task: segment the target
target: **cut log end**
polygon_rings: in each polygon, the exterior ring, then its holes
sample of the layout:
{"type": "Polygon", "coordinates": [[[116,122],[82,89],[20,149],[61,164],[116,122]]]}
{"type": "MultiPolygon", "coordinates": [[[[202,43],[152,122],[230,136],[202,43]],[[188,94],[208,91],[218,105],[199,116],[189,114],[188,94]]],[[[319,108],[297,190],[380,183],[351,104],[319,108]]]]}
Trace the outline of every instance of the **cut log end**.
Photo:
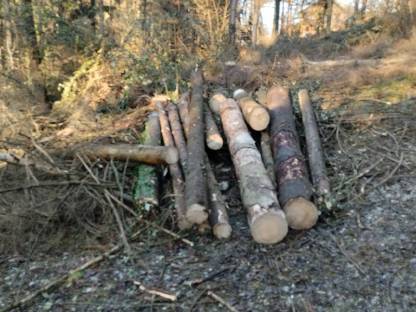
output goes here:
{"type": "Polygon", "coordinates": [[[253,130],[257,131],[261,131],[265,130],[268,126],[270,121],[270,117],[263,107],[260,107],[255,109],[251,112],[250,117],[249,123],[253,130]]]}
{"type": "Polygon", "coordinates": [[[226,223],[222,223],[215,225],[213,228],[213,233],[216,238],[221,239],[227,239],[231,236],[232,230],[230,224],[226,223]]]}
{"type": "Polygon", "coordinates": [[[168,147],[165,152],[164,158],[167,164],[174,164],[178,162],[179,158],[178,150],[174,147],[168,147]]]}
{"type": "Polygon", "coordinates": [[[269,211],[256,219],[251,225],[251,233],[255,241],[262,244],[274,244],[282,241],[287,234],[288,230],[288,224],[282,212],[269,211]]]}
{"type": "Polygon", "coordinates": [[[285,206],[284,209],[289,226],[293,229],[298,230],[303,230],[312,228],[316,223],[318,219],[319,213],[318,209],[316,207],[312,202],[301,197],[299,197],[289,201],[285,206]]]}
{"type": "Polygon", "coordinates": [[[205,222],[208,218],[208,214],[205,207],[203,205],[197,204],[193,204],[188,207],[186,214],[186,218],[190,223],[195,224],[201,224],[205,222]]]}
{"type": "Polygon", "coordinates": [[[223,137],[222,139],[221,135],[209,135],[211,136],[207,137],[207,145],[209,149],[214,150],[218,150],[222,148],[223,146],[223,137]]]}

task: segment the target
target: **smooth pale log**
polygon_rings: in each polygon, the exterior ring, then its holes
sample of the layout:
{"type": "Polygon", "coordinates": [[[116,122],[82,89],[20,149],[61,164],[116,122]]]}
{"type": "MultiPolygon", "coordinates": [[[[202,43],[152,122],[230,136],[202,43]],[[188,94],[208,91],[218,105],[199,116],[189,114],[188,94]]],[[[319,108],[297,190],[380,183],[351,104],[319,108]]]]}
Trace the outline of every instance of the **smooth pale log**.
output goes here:
{"type": "Polygon", "coordinates": [[[275,164],[275,170],[278,184],[279,198],[287,217],[290,227],[299,230],[311,228],[317,221],[319,213],[317,209],[313,203],[309,201],[312,193],[312,187],[309,180],[305,160],[301,152],[289,95],[289,89],[281,87],[273,87],[268,91],[267,98],[267,104],[271,118],[271,125],[270,130],[272,141],[273,153],[275,164]]]}
{"type": "Polygon", "coordinates": [[[271,147],[271,141],[269,133],[266,131],[262,131],[261,134],[261,142],[260,144],[262,157],[265,167],[270,178],[274,186],[277,186],[277,183],[274,168],[274,164],[273,155],[271,147]]]}
{"type": "Polygon", "coordinates": [[[177,104],[179,111],[180,118],[182,122],[184,132],[186,137],[188,137],[189,133],[189,108],[190,94],[189,92],[185,92],[180,98],[177,104]]]}
{"type": "Polygon", "coordinates": [[[210,209],[209,220],[212,227],[213,233],[216,238],[221,239],[226,239],[230,237],[232,230],[229,220],[227,210],[227,206],[219,187],[218,183],[212,168],[209,162],[208,158],[206,158],[207,164],[206,166],[207,170],[209,197],[210,209]]]}
{"type": "Polygon", "coordinates": [[[282,240],[287,235],[288,227],[285,215],[280,208],[273,185],[262,162],[261,156],[256,147],[255,142],[250,135],[240,110],[236,102],[232,99],[229,99],[221,104],[220,111],[221,119],[224,130],[233,162],[239,182],[240,191],[243,204],[247,210],[248,216],[248,221],[252,236],[256,242],[266,244],[273,244],[282,240]]]}
{"type": "Polygon", "coordinates": [[[197,70],[192,74],[191,81],[192,88],[191,95],[191,101],[189,107],[189,125],[188,142],[187,146],[188,150],[188,162],[187,166],[185,183],[186,207],[187,205],[186,217],[191,223],[200,224],[204,222],[208,219],[207,202],[207,183],[205,173],[205,162],[204,158],[205,154],[205,128],[203,102],[203,79],[201,71],[197,70]]]}
{"type": "MultiPolygon", "coordinates": [[[[141,164],[136,167],[136,181],[133,190],[133,202],[136,207],[144,208],[146,210],[150,209],[159,205],[159,167],[141,164]]],[[[140,138],[140,142],[146,145],[159,146],[161,141],[161,134],[159,120],[159,116],[157,112],[151,112],[148,117],[145,128],[140,138]]]]}
{"type": "Polygon", "coordinates": [[[312,105],[307,90],[303,89],[298,92],[300,109],[302,114],[302,117],[306,140],[308,154],[308,158],[313,184],[318,194],[326,196],[330,193],[330,185],[326,170],[323,154],[322,146],[319,134],[319,132],[312,105]]]}
{"type": "MultiPolygon", "coordinates": [[[[171,176],[175,200],[175,209],[177,221],[178,228],[181,230],[185,230],[191,228],[192,224],[187,220],[186,215],[185,187],[183,176],[180,168],[178,163],[169,165],[169,172],[171,176]]],[[[166,146],[173,146],[175,145],[170,126],[167,114],[160,103],[157,106],[159,113],[160,124],[163,141],[166,146]]]]}
{"type": "Polygon", "coordinates": [[[268,126],[270,121],[270,117],[268,112],[266,108],[265,108],[250,97],[248,93],[242,89],[238,89],[234,92],[233,97],[238,103],[242,111],[244,118],[249,126],[254,130],[259,131],[265,130],[268,126]]]}
{"type": "Polygon", "coordinates": [[[154,165],[161,164],[173,164],[178,162],[179,158],[177,148],[170,146],[161,146],[141,145],[119,144],[94,144],[85,146],[75,151],[81,153],[90,158],[96,158],[120,160],[126,160],[154,165]]]}
{"type": "Polygon", "coordinates": [[[215,91],[214,92],[209,101],[209,105],[211,109],[214,113],[219,114],[220,112],[220,108],[223,103],[227,101],[227,97],[225,95],[225,91],[224,91],[221,89],[215,91]]]}
{"type": "Polygon", "coordinates": [[[206,143],[209,149],[214,150],[218,150],[222,148],[223,144],[223,139],[220,133],[211,111],[209,107],[205,107],[205,119],[206,139],[206,143]]]}
{"type": "Polygon", "coordinates": [[[168,116],[172,134],[174,139],[175,145],[178,150],[179,154],[179,159],[183,170],[185,171],[187,166],[187,150],[186,143],[181,123],[178,111],[176,105],[169,103],[167,107],[168,116]]]}

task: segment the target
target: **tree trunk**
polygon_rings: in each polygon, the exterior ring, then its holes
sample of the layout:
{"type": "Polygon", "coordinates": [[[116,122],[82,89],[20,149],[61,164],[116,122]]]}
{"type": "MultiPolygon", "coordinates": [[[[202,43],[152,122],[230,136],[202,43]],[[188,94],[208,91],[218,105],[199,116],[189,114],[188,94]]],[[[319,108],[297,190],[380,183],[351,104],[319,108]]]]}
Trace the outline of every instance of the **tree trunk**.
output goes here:
{"type": "Polygon", "coordinates": [[[283,206],[288,220],[289,226],[295,229],[307,229],[311,227],[316,223],[318,216],[318,211],[313,203],[309,201],[312,193],[312,188],[308,179],[305,161],[300,149],[298,136],[297,134],[289,96],[289,90],[282,87],[273,87],[268,91],[267,98],[267,105],[269,109],[271,118],[271,133],[275,165],[275,169],[278,183],[279,197],[280,202],[283,206]]]}
{"type": "Polygon", "coordinates": [[[176,147],[177,147],[179,154],[180,163],[184,172],[186,172],[187,165],[188,159],[186,143],[178,111],[176,105],[169,103],[167,107],[168,116],[172,133],[176,147]]]}
{"type": "Polygon", "coordinates": [[[2,12],[4,27],[4,38],[3,40],[4,44],[5,52],[7,55],[6,68],[10,70],[14,69],[15,65],[14,60],[13,38],[12,15],[10,8],[10,5],[9,0],[3,0],[2,3],[2,12]]]}
{"type": "Polygon", "coordinates": [[[299,103],[305,132],[308,154],[308,158],[313,184],[319,196],[329,196],[330,190],[329,180],[327,176],[325,164],[323,156],[322,147],[317,124],[312,106],[307,90],[304,89],[299,91],[299,103]]]}
{"type": "Polygon", "coordinates": [[[268,127],[270,119],[269,113],[263,106],[259,104],[250,97],[247,92],[242,89],[237,89],[234,93],[233,97],[238,103],[242,111],[244,118],[253,130],[260,131],[264,130],[268,127]]]}
{"type": "Polygon", "coordinates": [[[257,38],[259,22],[260,8],[260,1],[258,0],[253,0],[252,2],[251,15],[251,24],[252,22],[251,28],[252,26],[251,33],[252,31],[251,37],[252,45],[254,48],[257,44],[257,38]]]}
{"type": "Polygon", "coordinates": [[[327,34],[331,32],[332,17],[333,7],[333,0],[326,0],[325,3],[326,3],[324,16],[325,20],[325,30],[327,34]]]}
{"type": "Polygon", "coordinates": [[[229,223],[228,215],[227,210],[227,206],[218,185],[215,175],[207,157],[206,159],[206,165],[208,185],[209,195],[210,210],[209,219],[213,232],[214,236],[220,239],[225,239],[230,237],[232,229],[229,223]]]}
{"type": "MultiPolygon", "coordinates": [[[[188,229],[192,227],[192,223],[187,220],[186,215],[185,185],[184,183],[183,176],[178,163],[169,165],[169,172],[171,176],[173,189],[175,198],[175,208],[178,228],[182,230],[188,229]]],[[[157,107],[159,111],[159,115],[161,131],[163,139],[165,145],[170,147],[174,147],[175,145],[171,130],[169,123],[168,117],[162,105],[158,102],[157,107]]]]}
{"type": "Polygon", "coordinates": [[[273,31],[274,35],[278,35],[279,31],[280,12],[280,8],[281,0],[276,0],[274,1],[275,5],[274,12],[274,16],[273,31]]]}
{"type": "Polygon", "coordinates": [[[243,204],[248,213],[248,221],[253,238],[257,242],[267,244],[272,244],[280,241],[287,235],[287,222],[284,214],[281,210],[271,181],[262,162],[261,156],[256,147],[255,142],[250,135],[246,126],[239,108],[236,102],[232,99],[222,102],[220,109],[221,119],[228,143],[231,155],[238,179],[243,204]]]}
{"type": "Polygon", "coordinates": [[[205,153],[204,124],[203,99],[202,95],[203,91],[203,78],[201,72],[198,70],[192,74],[191,81],[192,87],[191,100],[189,108],[189,120],[188,153],[188,162],[186,174],[186,199],[187,209],[186,216],[189,221],[196,224],[200,224],[208,219],[207,204],[207,183],[205,175],[205,164],[204,157],[205,153]]]}
{"type": "Polygon", "coordinates": [[[206,143],[209,149],[214,150],[218,150],[222,148],[223,144],[223,139],[220,133],[218,128],[211,111],[209,107],[205,107],[205,125],[206,139],[206,143]]]}
{"type": "MultiPolygon", "coordinates": [[[[137,179],[133,191],[133,201],[136,207],[141,209],[148,210],[159,205],[159,168],[152,166],[142,164],[136,167],[136,175],[137,179]]],[[[148,120],[140,142],[142,144],[154,146],[160,146],[161,134],[158,113],[154,112],[149,115],[148,120]]]]}
{"type": "Polygon", "coordinates": [[[182,123],[186,139],[187,138],[189,134],[189,123],[190,125],[189,118],[189,104],[190,96],[189,92],[185,92],[180,98],[178,102],[178,105],[179,113],[182,123]]]}
{"type": "Polygon", "coordinates": [[[229,42],[231,46],[234,46],[236,42],[236,20],[237,12],[238,0],[231,0],[229,12],[229,42]]]}
{"type": "Polygon", "coordinates": [[[22,5],[23,5],[22,12],[22,16],[23,28],[21,29],[21,33],[24,34],[25,42],[28,48],[30,49],[32,58],[38,66],[42,61],[42,53],[38,43],[34,18],[32,0],[23,0],[22,5]]]}
{"type": "Polygon", "coordinates": [[[261,132],[261,145],[260,143],[262,157],[265,167],[270,178],[270,179],[275,187],[277,186],[277,183],[274,168],[273,154],[271,148],[271,141],[270,136],[267,130],[261,132]]]}
{"type": "Polygon", "coordinates": [[[174,147],[153,146],[145,145],[115,144],[96,144],[85,146],[75,151],[83,154],[91,158],[113,159],[118,160],[127,160],[154,165],[159,164],[173,164],[178,162],[178,150],[174,147]]]}

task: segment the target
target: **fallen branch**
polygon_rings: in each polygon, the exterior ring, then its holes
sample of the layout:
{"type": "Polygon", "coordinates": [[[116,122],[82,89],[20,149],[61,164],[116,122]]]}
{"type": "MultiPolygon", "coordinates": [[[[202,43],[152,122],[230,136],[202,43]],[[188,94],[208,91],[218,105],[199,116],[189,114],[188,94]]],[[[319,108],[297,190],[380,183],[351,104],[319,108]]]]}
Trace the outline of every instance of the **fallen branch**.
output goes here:
{"type": "Polygon", "coordinates": [[[171,131],[175,144],[176,148],[178,149],[180,162],[182,168],[185,173],[186,171],[188,159],[186,143],[178,111],[176,105],[169,103],[166,108],[170,125],[171,131]]]}
{"type": "Polygon", "coordinates": [[[155,295],[162,298],[173,302],[177,301],[177,295],[175,294],[169,293],[163,290],[159,290],[159,289],[145,287],[141,282],[137,281],[133,281],[133,284],[139,287],[140,290],[147,293],[151,295],[155,295]]]}
{"type": "Polygon", "coordinates": [[[224,142],[211,111],[209,107],[205,107],[205,120],[206,144],[210,150],[218,150],[222,148],[224,142]]]}
{"type": "Polygon", "coordinates": [[[327,67],[348,66],[374,66],[379,64],[381,60],[371,59],[344,59],[336,60],[316,61],[312,61],[308,60],[305,56],[302,55],[301,57],[304,64],[308,66],[323,67],[327,67]]]}
{"type": "Polygon", "coordinates": [[[239,311],[235,308],[224,299],[212,291],[210,289],[207,293],[208,297],[209,296],[218,302],[225,307],[230,311],[234,312],[238,312],[239,311]]]}

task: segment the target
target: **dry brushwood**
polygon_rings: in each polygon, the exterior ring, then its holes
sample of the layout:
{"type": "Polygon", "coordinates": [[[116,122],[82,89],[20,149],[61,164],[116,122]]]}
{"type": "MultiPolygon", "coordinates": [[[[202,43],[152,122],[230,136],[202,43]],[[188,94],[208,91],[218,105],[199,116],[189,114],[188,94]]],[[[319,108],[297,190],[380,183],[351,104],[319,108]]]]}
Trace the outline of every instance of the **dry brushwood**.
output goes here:
{"type": "Polygon", "coordinates": [[[167,106],[167,111],[172,134],[174,141],[179,153],[179,157],[181,166],[184,172],[186,172],[187,162],[187,150],[186,143],[178,111],[176,105],[169,103],[167,106]]]}
{"type": "Polygon", "coordinates": [[[268,112],[266,108],[254,101],[245,90],[241,89],[236,89],[233,95],[234,98],[238,103],[242,111],[244,118],[249,126],[254,130],[259,131],[265,130],[267,128],[270,121],[270,117],[268,112]]]}
{"type": "Polygon", "coordinates": [[[298,92],[300,109],[302,114],[302,117],[306,140],[308,154],[308,158],[313,184],[319,196],[327,197],[330,193],[330,185],[326,170],[318,127],[311,102],[307,90],[303,89],[298,92]]]}
{"type": "MultiPolygon", "coordinates": [[[[188,229],[193,225],[187,220],[186,215],[185,188],[183,176],[178,163],[169,165],[169,170],[172,180],[172,184],[174,192],[175,200],[175,208],[177,220],[178,228],[182,230],[188,229]]],[[[157,107],[159,111],[160,125],[163,139],[165,146],[174,146],[174,140],[172,136],[171,130],[167,114],[162,105],[158,102],[157,107]]]]}
{"type": "MultiPolygon", "coordinates": [[[[137,179],[133,191],[133,202],[136,207],[144,207],[146,210],[159,205],[159,168],[149,165],[139,164],[136,169],[136,175],[137,179]]],[[[141,143],[147,145],[160,146],[161,136],[159,120],[159,116],[157,112],[153,112],[149,114],[144,131],[142,135],[141,143]]]]}
{"type": "Polygon", "coordinates": [[[191,82],[192,86],[191,101],[189,107],[189,122],[190,120],[188,139],[188,163],[186,173],[185,185],[186,205],[187,206],[186,217],[191,223],[200,224],[204,222],[208,219],[207,202],[207,183],[205,175],[205,165],[204,154],[205,156],[204,131],[203,92],[203,79],[201,71],[198,70],[192,73],[191,82]]]}
{"type": "Polygon", "coordinates": [[[223,144],[223,139],[220,133],[214,118],[211,111],[209,107],[205,107],[205,119],[206,139],[206,143],[209,149],[214,150],[218,150],[222,148],[223,144]]]}
{"type": "Polygon", "coordinates": [[[308,178],[307,170],[304,158],[301,152],[289,95],[289,89],[277,86],[272,88],[268,91],[267,98],[267,105],[269,109],[271,118],[271,133],[279,195],[280,202],[283,206],[290,227],[294,229],[306,229],[310,228],[317,222],[318,216],[318,211],[314,204],[309,200],[312,193],[312,188],[308,178]]]}
{"type": "Polygon", "coordinates": [[[121,160],[126,160],[154,165],[161,164],[172,164],[177,163],[179,158],[177,148],[170,146],[161,146],[141,145],[119,144],[93,144],[91,145],[87,145],[75,150],[74,153],[80,153],[90,158],[95,158],[121,160]]]}
{"type": "Polygon", "coordinates": [[[279,242],[286,236],[288,229],[286,218],[283,212],[280,208],[273,185],[267,173],[262,161],[261,156],[245,124],[240,110],[236,102],[232,99],[228,99],[221,103],[220,110],[221,119],[224,131],[227,139],[232,160],[238,177],[242,201],[248,213],[248,221],[253,238],[257,242],[267,244],[271,244],[279,242]]]}

